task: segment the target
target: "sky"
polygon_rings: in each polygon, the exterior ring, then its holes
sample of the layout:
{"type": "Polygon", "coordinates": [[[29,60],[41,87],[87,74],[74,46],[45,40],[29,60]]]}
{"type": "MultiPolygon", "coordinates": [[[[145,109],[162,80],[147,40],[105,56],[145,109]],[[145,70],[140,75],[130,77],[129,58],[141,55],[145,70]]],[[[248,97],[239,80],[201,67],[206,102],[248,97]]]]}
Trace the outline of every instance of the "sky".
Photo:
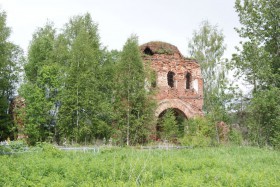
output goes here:
{"type": "Polygon", "coordinates": [[[94,22],[98,24],[98,29],[102,45],[110,50],[113,49],[121,50],[125,42],[132,34],[136,34],[139,38],[139,44],[143,44],[152,41],[161,41],[170,43],[178,47],[182,54],[188,56],[188,42],[192,37],[193,31],[198,29],[203,20],[207,20],[213,25],[217,25],[225,36],[225,43],[227,47],[224,58],[231,58],[231,54],[235,52],[234,47],[238,45],[240,39],[234,28],[240,26],[238,16],[234,8],[234,4],[235,0],[0,0],[0,10],[7,12],[7,26],[11,27],[12,31],[10,40],[23,48],[26,54],[33,33],[40,27],[42,27],[49,21],[53,22],[56,28],[60,30],[68,22],[71,17],[78,15],[82,15],[86,13],[90,13],[94,22]]]}

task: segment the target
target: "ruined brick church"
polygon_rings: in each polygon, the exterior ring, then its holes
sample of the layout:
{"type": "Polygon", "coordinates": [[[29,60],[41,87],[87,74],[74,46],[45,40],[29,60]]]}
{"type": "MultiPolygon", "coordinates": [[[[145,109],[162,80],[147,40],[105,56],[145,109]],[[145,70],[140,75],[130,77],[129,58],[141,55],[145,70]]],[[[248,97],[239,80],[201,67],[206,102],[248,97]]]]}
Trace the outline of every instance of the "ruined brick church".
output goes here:
{"type": "MultiPolygon", "coordinates": [[[[186,118],[190,118],[203,115],[202,109],[203,103],[203,79],[201,73],[200,65],[195,60],[186,58],[182,55],[176,46],[162,42],[150,42],[140,46],[144,63],[150,65],[155,75],[155,82],[151,83],[151,86],[155,88],[156,93],[155,98],[157,102],[157,107],[155,113],[155,117],[160,117],[168,109],[173,109],[177,114],[182,115],[186,118]]],[[[27,137],[23,134],[24,124],[20,117],[18,117],[16,113],[13,113],[14,120],[18,123],[19,137],[17,138],[22,138],[27,137]]],[[[25,107],[25,102],[23,98],[19,97],[12,102],[12,108],[15,109],[25,107]]]]}
{"type": "Polygon", "coordinates": [[[155,114],[157,118],[164,112],[168,109],[173,109],[187,118],[191,118],[198,115],[202,115],[203,97],[203,78],[202,78],[200,66],[195,60],[186,58],[182,55],[176,46],[163,42],[150,42],[139,46],[142,53],[143,59],[145,63],[150,63],[151,67],[155,73],[155,82],[151,85],[156,91],[157,108],[155,114]]]}

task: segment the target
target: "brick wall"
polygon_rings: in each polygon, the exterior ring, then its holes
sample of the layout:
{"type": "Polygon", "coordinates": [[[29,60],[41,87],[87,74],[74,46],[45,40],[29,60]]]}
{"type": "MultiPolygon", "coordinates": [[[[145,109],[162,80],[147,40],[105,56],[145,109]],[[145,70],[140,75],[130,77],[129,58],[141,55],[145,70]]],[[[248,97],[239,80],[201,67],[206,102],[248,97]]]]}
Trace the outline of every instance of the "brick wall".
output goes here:
{"type": "Polygon", "coordinates": [[[143,58],[145,63],[150,65],[152,69],[156,72],[156,93],[156,99],[158,102],[158,107],[156,111],[157,117],[160,113],[169,108],[176,108],[180,110],[188,117],[192,117],[196,115],[202,115],[203,97],[203,80],[201,74],[201,70],[199,64],[195,60],[189,59],[184,58],[176,47],[170,44],[162,42],[150,42],[140,46],[142,53],[143,58]],[[168,72],[172,72],[175,74],[173,78],[173,87],[168,86],[168,72]],[[189,84],[187,87],[187,79],[189,79],[189,84]],[[189,77],[187,77],[187,73],[189,73],[189,77]]]}

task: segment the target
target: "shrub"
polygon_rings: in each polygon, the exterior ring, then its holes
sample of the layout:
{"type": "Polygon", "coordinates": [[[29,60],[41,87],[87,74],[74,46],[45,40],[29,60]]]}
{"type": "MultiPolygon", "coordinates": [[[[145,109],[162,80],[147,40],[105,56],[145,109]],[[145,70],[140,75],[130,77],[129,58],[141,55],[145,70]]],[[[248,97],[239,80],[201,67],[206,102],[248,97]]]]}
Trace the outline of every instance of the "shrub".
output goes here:
{"type": "Polygon", "coordinates": [[[24,141],[19,140],[17,141],[10,141],[6,144],[8,145],[1,145],[0,148],[0,154],[10,154],[19,152],[23,152],[27,150],[28,150],[28,146],[27,145],[24,141]]]}
{"type": "Polygon", "coordinates": [[[7,154],[11,153],[12,151],[12,149],[11,148],[6,146],[0,145],[0,155],[7,154]]]}
{"type": "Polygon", "coordinates": [[[178,126],[175,115],[173,110],[170,109],[169,108],[163,116],[160,123],[160,128],[163,130],[160,133],[160,137],[165,140],[174,141],[174,140],[178,134],[178,126]]]}
{"type": "Polygon", "coordinates": [[[185,146],[202,147],[207,147],[211,145],[212,145],[212,141],[211,138],[203,136],[204,135],[197,135],[193,136],[192,135],[188,136],[184,136],[183,138],[179,139],[179,141],[181,144],[181,145],[185,146]]]}
{"type": "Polygon", "coordinates": [[[202,147],[213,145],[215,137],[215,127],[207,118],[201,117],[196,117],[185,122],[188,124],[186,124],[184,137],[180,139],[180,143],[183,145],[189,146],[202,147]]]}
{"type": "Polygon", "coordinates": [[[26,144],[27,143],[21,140],[16,140],[18,141],[11,141],[9,145],[9,146],[14,152],[18,152],[25,151],[28,149],[28,145],[26,144]]]}
{"type": "Polygon", "coordinates": [[[42,149],[41,150],[44,152],[46,156],[58,157],[59,159],[62,155],[62,151],[58,149],[51,144],[43,142],[39,143],[36,144],[36,148],[42,149]]]}
{"type": "Polygon", "coordinates": [[[241,145],[243,140],[242,135],[242,133],[238,130],[234,128],[231,128],[230,132],[229,133],[229,139],[230,143],[238,145],[241,145]]]}

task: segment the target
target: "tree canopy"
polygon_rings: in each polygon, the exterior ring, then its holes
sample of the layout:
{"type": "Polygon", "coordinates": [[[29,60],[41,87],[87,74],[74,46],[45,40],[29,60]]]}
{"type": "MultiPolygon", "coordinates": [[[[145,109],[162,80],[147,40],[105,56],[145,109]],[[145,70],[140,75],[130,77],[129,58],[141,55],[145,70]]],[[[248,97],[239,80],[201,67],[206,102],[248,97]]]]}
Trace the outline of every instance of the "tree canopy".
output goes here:
{"type": "Polygon", "coordinates": [[[9,38],[11,33],[11,29],[6,25],[6,21],[7,17],[5,12],[0,10],[0,141],[9,138],[7,137],[14,138],[12,135],[16,132],[16,128],[14,128],[13,123],[12,116],[10,112],[10,104],[15,94],[19,76],[20,69],[20,65],[23,61],[23,53],[19,46],[16,45],[9,41],[9,38]]]}
{"type": "Polygon", "coordinates": [[[237,75],[242,75],[248,83],[252,85],[253,87],[251,100],[246,108],[247,116],[245,120],[247,124],[242,124],[248,126],[252,141],[259,145],[266,145],[279,146],[280,135],[279,122],[280,102],[279,98],[280,88],[280,30],[279,22],[280,16],[280,2],[276,0],[243,0],[245,1],[236,0],[235,7],[240,19],[241,27],[236,29],[239,34],[244,40],[241,44],[241,48],[238,48],[238,53],[233,55],[233,60],[234,66],[237,70],[237,75]]]}
{"type": "Polygon", "coordinates": [[[228,72],[227,65],[227,60],[223,58],[224,53],[226,46],[224,43],[224,36],[222,31],[218,30],[218,27],[212,25],[207,21],[203,21],[200,26],[199,30],[195,30],[192,38],[189,42],[189,53],[191,57],[197,60],[201,67],[202,74],[204,81],[203,88],[204,86],[204,109],[205,113],[211,115],[216,119],[213,120],[222,120],[226,121],[226,105],[230,98],[229,91],[227,94],[226,91],[230,86],[228,80],[226,76],[228,72]]]}
{"type": "MultiPolygon", "coordinates": [[[[224,59],[223,55],[226,49],[223,32],[216,26],[212,25],[207,21],[203,21],[198,30],[194,31],[193,36],[188,44],[190,56],[196,59],[200,65],[204,81],[204,111],[206,115],[205,119],[196,119],[185,121],[175,113],[167,111],[162,120],[157,123],[154,116],[155,103],[153,95],[156,89],[148,89],[146,85],[151,83],[153,88],[157,87],[157,74],[144,63],[138,45],[138,38],[133,35],[128,38],[121,51],[109,51],[101,43],[97,25],[88,13],[83,15],[73,17],[60,29],[55,28],[53,23],[48,23],[35,31],[31,40],[26,60],[24,59],[22,49],[8,40],[12,31],[6,24],[6,15],[5,11],[0,12],[0,140],[16,137],[17,129],[10,107],[19,86],[20,69],[24,67],[24,80],[17,93],[24,98],[25,106],[17,112],[24,124],[24,130],[29,144],[35,144],[39,141],[54,142],[58,144],[77,143],[94,143],[103,138],[104,143],[110,140],[121,145],[135,145],[139,143],[147,143],[155,133],[156,128],[167,129],[160,134],[166,139],[179,138],[187,138],[183,135],[191,135],[191,139],[186,139],[190,144],[204,136],[207,145],[213,144],[214,131],[219,138],[216,122],[225,121],[230,123],[230,117],[235,115],[240,129],[246,129],[246,135],[249,139],[251,144],[262,146],[267,145],[280,148],[280,96],[280,4],[279,0],[235,0],[235,8],[240,20],[241,28],[235,28],[242,40],[231,60],[224,59]],[[232,99],[233,94],[230,82],[227,77],[230,66],[233,69],[236,77],[242,78],[253,87],[245,104],[242,104],[242,117],[238,112],[228,109],[229,104],[236,104],[232,99]],[[187,133],[189,127],[192,132],[187,133]],[[174,135],[180,133],[180,137],[174,135]]],[[[231,136],[239,140],[238,133],[231,136]]],[[[173,88],[173,80],[169,84],[173,88]]]]}
{"type": "Polygon", "coordinates": [[[146,141],[148,132],[147,127],[153,113],[149,103],[148,96],[144,88],[145,77],[145,73],[136,37],[129,38],[124,47],[122,52],[114,51],[108,51],[101,46],[99,37],[97,24],[95,24],[89,14],[72,17],[59,34],[50,22],[36,31],[31,42],[28,53],[28,60],[24,67],[26,73],[25,83],[21,85],[20,94],[26,99],[25,120],[25,129],[30,144],[34,144],[38,141],[52,141],[58,143],[73,142],[82,143],[93,143],[97,140],[103,138],[107,141],[113,137],[121,143],[125,140],[128,144],[146,141]]]}

